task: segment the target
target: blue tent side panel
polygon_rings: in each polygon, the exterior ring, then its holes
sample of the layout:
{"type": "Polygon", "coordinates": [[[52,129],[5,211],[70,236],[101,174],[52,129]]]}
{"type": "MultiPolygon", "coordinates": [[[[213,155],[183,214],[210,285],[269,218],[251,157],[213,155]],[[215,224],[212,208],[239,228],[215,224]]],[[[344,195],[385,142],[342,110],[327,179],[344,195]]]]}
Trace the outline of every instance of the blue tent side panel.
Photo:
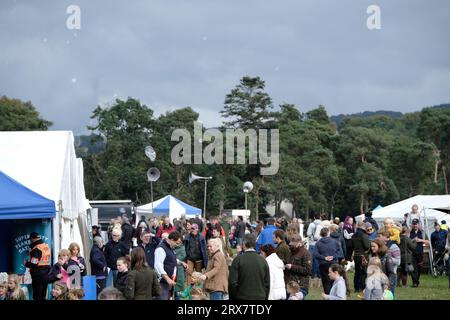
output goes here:
{"type": "Polygon", "coordinates": [[[0,220],[25,219],[42,219],[55,217],[56,213],[54,201],[48,199],[29,189],[13,179],[1,171],[0,172],[0,220]]]}
{"type": "Polygon", "coordinates": [[[201,214],[202,210],[198,208],[189,205],[174,197],[169,195],[160,203],[155,207],[153,209],[154,213],[159,215],[168,214],[170,211],[170,199],[172,198],[178,203],[185,208],[187,214],[201,214]]]}
{"type": "Polygon", "coordinates": [[[167,196],[166,199],[165,199],[155,207],[153,208],[154,214],[159,214],[161,215],[169,213],[170,209],[170,196],[167,196]]]}
{"type": "Polygon", "coordinates": [[[198,208],[192,206],[188,204],[187,204],[180,200],[175,198],[176,201],[186,209],[186,213],[189,214],[193,215],[194,214],[201,214],[202,212],[202,210],[198,208]]]}

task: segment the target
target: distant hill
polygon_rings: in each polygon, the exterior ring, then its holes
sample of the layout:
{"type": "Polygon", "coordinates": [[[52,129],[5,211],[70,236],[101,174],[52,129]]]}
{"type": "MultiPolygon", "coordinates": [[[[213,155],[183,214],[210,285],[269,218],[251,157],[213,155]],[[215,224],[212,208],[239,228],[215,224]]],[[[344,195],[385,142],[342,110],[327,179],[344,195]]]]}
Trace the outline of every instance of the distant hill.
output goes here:
{"type": "Polygon", "coordinates": [[[375,116],[386,116],[390,117],[394,119],[400,119],[403,115],[403,113],[399,112],[389,111],[379,110],[381,111],[376,111],[374,112],[370,111],[366,111],[361,113],[349,114],[341,114],[334,116],[330,116],[330,121],[333,122],[339,127],[343,119],[348,118],[365,118],[375,116]]]}
{"type": "MultiPolygon", "coordinates": [[[[334,116],[330,116],[330,121],[335,123],[339,127],[343,119],[348,118],[365,118],[375,116],[385,116],[389,117],[393,119],[400,119],[404,114],[400,112],[381,110],[379,111],[366,111],[361,113],[347,114],[341,114],[334,116]]],[[[428,108],[439,109],[450,109],[450,103],[446,103],[448,104],[442,104],[428,107],[428,108]]]]}

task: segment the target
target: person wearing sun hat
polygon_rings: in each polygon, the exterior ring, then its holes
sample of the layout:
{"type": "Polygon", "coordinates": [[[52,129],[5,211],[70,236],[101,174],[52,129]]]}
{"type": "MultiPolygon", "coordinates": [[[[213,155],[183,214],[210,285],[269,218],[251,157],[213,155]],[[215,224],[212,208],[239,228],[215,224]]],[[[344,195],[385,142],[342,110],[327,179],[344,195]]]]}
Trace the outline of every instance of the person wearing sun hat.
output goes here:
{"type": "Polygon", "coordinates": [[[372,241],[378,237],[378,233],[377,230],[374,229],[373,225],[369,222],[365,222],[365,226],[368,237],[370,241],[372,241]]]}

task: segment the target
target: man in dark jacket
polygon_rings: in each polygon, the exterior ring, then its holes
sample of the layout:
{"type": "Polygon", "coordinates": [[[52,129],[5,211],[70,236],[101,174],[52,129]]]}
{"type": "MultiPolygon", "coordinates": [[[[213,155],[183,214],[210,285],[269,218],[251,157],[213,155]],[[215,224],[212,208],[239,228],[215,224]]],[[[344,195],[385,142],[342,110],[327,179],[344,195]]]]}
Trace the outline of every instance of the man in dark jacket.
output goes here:
{"type": "Polygon", "coordinates": [[[368,252],[367,252],[370,248],[370,242],[367,234],[365,228],[365,223],[360,220],[357,224],[357,229],[355,233],[352,237],[352,245],[354,256],[355,270],[354,283],[354,287],[356,292],[360,292],[365,289],[365,285],[367,274],[366,270],[367,266],[366,262],[368,261],[368,252]]]}
{"type": "Polygon", "coordinates": [[[190,283],[190,277],[194,270],[198,272],[202,272],[202,269],[207,267],[208,257],[206,249],[206,243],[205,239],[199,232],[199,226],[194,223],[191,227],[191,232],[185,237],[184,243],[186,251],[186,261],[188,266],[187,271],[189,281],[190,283]]]}
{"type": "Polygon", "coordinates": [[[122,223],[121,227],[122,233],[122,241],[128,250],[129,252],[132,246],[132,240],[134,233],[134,229],[131,225],[127,217],[122,217],[122,223]]]}
{"type": "Polygon", "coordinates": [[[158,238],[152,236],[150,229],[145,229],[141,235],[141,239],[142,243],[138,247],[142,247],[145,253],[146,257],[147,264],[152,268],[154,268],[154,254],[157,247],[160,241],[158,238]]]}
{"type": "Polygon", "coordinates": [[[286,265],[285,274],[285,282],[287,285],[290,281],[294,281],[298,283],[300,287],[300,290],[305,298],[309,290],[310,276],[312,269],[312,258],[310,253],[304,246],[302,238],[298,235],[293,235],[290,242],[289,246],[290,250],[290,254],[286,265]]]}
{"type": "Polygon", "coordinates": [[[431,235],[430,239],[433,251],[434,259],[435,260],[439,257],[443,257],[439,260],[439,264],[437,266],[441,273],[444,269],[444,262],[443,255],[445,251],[448,232],[448,231],[441,229],[440,223],[436,222],[435,222],[434,226],[435,230],[431,235]]]}
{"type": "Polygon", "coordinates": [[[106,279],[108,275],[107,265],[105,256],[103,250],[103,240],[100,236],[96,236],[93,240],[93,246],[90,252],[90,256],[91,272],[92,275],[96,276],[96,280],[97,296],[106,286],[106,279]]]}
{"type": "Polygon", "coordinates": [[[320,231],[321,238],[317,241],[316,245],[316,249],[314,253],[315,257],[319,262],[319,267],[322,283],[324,289],[324,293],[328,295],[330,292],[332,284],[331,285],[331,280],[328,275],[329,273],[329,269],[332,264],[338,263],[339,254],[340,248],[339,244],[333,239],[329,237],[329,229],[325,227],[320,231]]]}
{"type": "Polygon", "coordinates": [[[270,292],[270,274],[269,267],[265,259],[255,252],[256,239],[252,233],[245,235],[242,243],[243,253],[237,256],[233,261],[230,269],[229,278],[229,286],[228,284],[230,300],[267,300],[270,292]]]}
{"type": "Polygon", "coordinates": [[[410,233],[410,239],[415,241],[417,245],[415,250],[412,255],[412,262],[414,270],[411,274],[413,285],[413,287],[418,287],[420,283],[420,279],[421,269],[423,264],[423,260],[424,248],[423,244],[428,241],[424,240],[422,230],[420,230],[419,225],[420,222],[419,219],[412,219],[412,229],[410,233]]]}
{"type": "Polygon", "coordinates": [[[276,245],[276,253],[281,260],[282,260],[284,264],[287,264],[290,254],[290,250],[285,240],[286,236],[284,231],[280,229],[277,229],[273,234],[273,240],[276,245]]]}
{"type": "Polygon", "coordinates": [[[180,232],[175,231],[170,233],[167,239],[162,240],[155,251],[155,271],[157,276],[160,281],[161,290],[159,300],[169,300],[174,292],[175,283],[176,275],[176,269],[178,264],[177,257],[173,249],[182,243],[182,238],[180,232]]]}
{"type": "Polygon", "coordinates": [[[33,300],[46,300],[48,281],[48,275],[51,269],[50,265],[51,251],[49,246],[45,243],[43,241],[38,233],[32,232],[29,237],[31,242],[30,247],[30,260],[25,262],[25,266],[30,269],[30,274],[32,278],[33,300]]]}
{"type": "Polygon", "coordinates": [[[377,223],[372,217],[372,211],[369,211],[365,213],[365,219],[362,221],[366,223],[369,222],[375,230],[376,232],[379,228],[377,223]]]}
{"type": "Polygon", "coordinates": [[[105,246],[104,252],[108,268],[112,269],[108,277],[108,281],[107,286],[114,285],[117,277],[117,259],[121,257],[129,254],[129,250],[121,240],[120,242],[121,236],[120,228],[119,230],[112,230],[112,240],[108,242],[105,246]]]}
{"type": "Polygon", "coordinates": [[[238,219],[235,224],[235,229],[234,236],[236,239],[238,245],[240,245],[245,234],[246,226],[245,221],[244,223],[243,218],[242,216],[238,216],[238,219]]]}

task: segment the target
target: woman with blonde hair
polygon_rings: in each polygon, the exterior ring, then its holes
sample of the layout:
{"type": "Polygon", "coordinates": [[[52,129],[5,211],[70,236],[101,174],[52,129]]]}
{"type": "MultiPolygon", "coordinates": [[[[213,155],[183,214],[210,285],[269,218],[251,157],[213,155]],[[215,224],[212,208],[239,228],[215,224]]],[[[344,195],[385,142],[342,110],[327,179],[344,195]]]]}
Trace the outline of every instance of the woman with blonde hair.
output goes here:
{"type": "Polygon", "coordinates": [[[73,242],[69,246],[68,250],[70,251],[70,257],[67,263],[68,267],[72,266],[76,266],[80,268],[81,277],[87,275],[86,264],[85,260],[80,254],[80,247],[77,243],[73,242]]]}
{"type": "Polygon", "coordinates": [[[16,274],[12,274],[8,276],[8,300],[26,300],[26,298],[25,294],[21,288],[20,285],[19,276],[16,274]]]}
{"type": "Polygon", "coordinates": [[[58,281],[54,283],[53,286],[51,293],[52,297],[52,300],[67,300],[68,288],[66,284],[60,281],[58,281]]]}
{"type": "Polygon", "coordinates": [[[364,300],[384,300],[384,294],[385,290],[389,287],[389,280],[387,276],[383,272],[381,268],[381,260],[377,257],[373,257],[370,261],[368,265],[367,270],[366,287],[364,291],[364,300]]]}

